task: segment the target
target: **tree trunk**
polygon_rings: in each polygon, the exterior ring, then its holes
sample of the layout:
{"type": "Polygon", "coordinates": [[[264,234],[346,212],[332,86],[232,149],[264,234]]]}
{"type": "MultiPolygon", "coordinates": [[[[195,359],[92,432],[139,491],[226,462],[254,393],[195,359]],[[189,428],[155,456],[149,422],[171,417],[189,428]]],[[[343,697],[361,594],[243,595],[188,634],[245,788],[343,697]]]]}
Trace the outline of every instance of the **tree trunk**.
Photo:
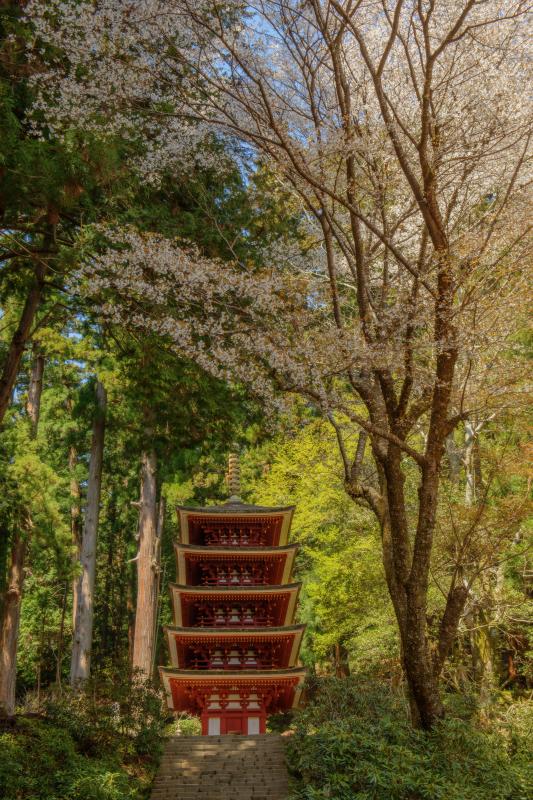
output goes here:
{"type": "Polygon", "coordinates": [[[0,524],[0,625],[1,627],[3,616],[3,610],[5,601],[7,586],[7,567],[9,547],[9,529],[4,525],[0,524]]]}
{"type": "Polygon", "coordinates": [[[11,397],[17,376],[21,359],[27,342],[30,336],[31,328],[38,308],[42,298],[44,287],[44,281],[47,269],[46,264],[39,262],[36,268],[34,280],[27,296],[17,328],[14,333],[5,359],[0,377],[0,426],[11,401],[11,397]]]}
{"type": "MultiPolygon", "coordinates": [[[[26,556],[27,538],[17,531],[13,540],[10,569],[5,593],[3,597],[0,619],[0,715],[13,716],[15,707],[16,668],[21,609],[24,578],[24,564],[26,556]]],[[[31,423],[32,437],[36,437],[40,413],[45,357],[36,349],[33,364],[26,409],[31,423]]],[[[5,548],[7,551],[7,531],[5,531],[5,548]]],[[[5,564],[0,564],[0,568],[5,571],[5,564]]],[[[17,366],[24,348],[23,343],[17,366]]]]}
{"type": "Polygon", "coordinates": [[[427,594],[429,565],[438,480],[438,473],[435,467],[424,469],[419,490],[420,510],[414,548],[410,541],[404,492],[404,479],[399,452],[396,447],[389,445],[386,457],[382,459],[384,474],[383,492],[388,501],[382,520],[382,535],[385,575],[399,627],[402,663],[408,691],[413,726],[428,729],[444,712],[440,698],[438,675],[428,639],[427,624],[427,594]]]}
{"type": "Polygon", "coordinates": [[[116,576],[114,568],[116,558],[115,554],[117,523],[117,504],[115,491],[113,487],[109,493],[106,514],[108,527],[107,542],[107,555],[104,573],[104,583],[102,589],[104,601],[102,608],[100,623],[100,650],[105,659],[112,654],[113,648],[111,643],[112,611],[116,603],[115,596],[115,586],[116,576]]]}
{"type": "Polygon", "coordinates": [[[18,637],[24,577],[24,566],[26,551],[26,540],[18,531],[13,540],[11,563],[8,577],[0,639],[0,716],[13,716],[15,708],[16,665],[18,637]]]}
{"type": "MultiPolygon", "coordinates": [[[[76,476],[77,452],[75,446],[71,444],[69,448],[68,460],[68,464],[70,476],[70,484],[71,506],[70,510],[71,530],[71,534],[74,551],[74,564],[79,563],[80,555],[82,533],[80,524],[81,520],[81,490],[76,476]]],[[[73,597],[72,610],[72,626],[74,631],[76,622],[78,593],[77,591],[78,579],[76,576],[72,582],[72,593],[73,597]]]]}
{"type": "Polygon", "coordinates": [[[67,579],[64,584],[61,611],[60,624],[58,636],[56,670],[56,683],[59,689],[61,688],[62,680],[62,670],[64,650],[64,637],[67,606],[68,590],[70,581],[67,579]]]}
{"type": "Polygon", "coordinates": [[[454,436],[453,432],[446,437],[445,446],[450,480],[454,485],[458,485],[460,480],[461,475],[462,457],[461,450],[455,442],[454,436]]]}
{"type": "Polygon", "coordinates": [[[155,642],[154,625],[157,603],[158,571],[157,554],[157,483],[156,478],[157,462],[155,450],[151,449],[142,453],[141,468],[141,490],[139,524],[139,537],[137,559],[137,596],[132,665],[133,670],[139,670],[144,679],[151,679],[155,642]]]}
{"type": "Polygon", "coordinates": [[[476,503],[477,494],[476,475],[474,464],[474,450],[476,443],[476,434],[475,425],[469,420],[465,420],[464,426],[465,434],[465,445],[464,460],[466,480],[465,493],[465,506],[470,507],[476,503]]]}
{"type": "Polygon", "coordinates": [[[479,441],[479,435],[483,427],[483,422],[480,423],[466,419],[464,425],[465,437],[464,458],[465,476],[466,480],[465,491],[465,506],[472,507],[481,501],[482,490],[483,486],[480,448],[479,441]]]}
{"type": "Polygon", "coordinates": [[[80,556],[81,573],[78,579],[76,589],[76,618],[74,631],[70,678],[72,687],[75,687],[88,678],[90,673],[94,608],[94,590],[96,566],[96,551],[104,444],[106,403],[106,392],[99,380],[96,385],[97,407],[93,428],[85,517],[80,556]]]}
{"type": "Polygon", "coordinates": [[[392,565],[392,552],[387,545],[389,521],[387,522],[383,539],[384,564],[387,583],[395,612],[400,635],[401,658],[404,676],[407,684],[411,718],[413,727],[429,729],[435,720],[443,716],[443,707],[441,703],[437,676],[427,636],[426,599],[424,590],[419,587],[411,587],[397,580],[392,565]]]}
{"type": "Polygon", "coordinates": [[[348,652],[344,644],[336,642],[332,649],[332,655],[333,665],[335,672],[335,676],[339,678],[345,678],[350,676],[350,670],[348,652]]]}
{"type": "Polygon", "coordinates": [[[34,344],[33,349],[34,355],[26,405],[26,411],[31,423],[32,435],[36,436],[40,413],[41,399],[42,394],[45,359],[44,355],[40,350],[38,345],[34,344]]]}
{"type": "Polygon", "coordinates": [[[154,568],[156,571],[156,589],[154,625],[154,643],[152,665],[152,675],[154,671],[159,647],[158,647],[160,640],[158,635],[159,631],[160,600],[161,584],[161,577],[162,573],[161,564],[162,540],[165,520],[166,508],[165,498],[161,496],[159,501],[158,508],[156,540],[154,559],[154,568]]]}
{"type": "Polygon", "coordinates": [[[429,730],[436,720],[444,716],[444,710],[440,697],[438,678],[434,670],[434,665],[427,635],[426,594],[417,587],[413,592],[408,591],[407,600],[407,616],[408,622],[403,640],[403,664],[408,688],[412,722],[414,726],[429,730]]]}

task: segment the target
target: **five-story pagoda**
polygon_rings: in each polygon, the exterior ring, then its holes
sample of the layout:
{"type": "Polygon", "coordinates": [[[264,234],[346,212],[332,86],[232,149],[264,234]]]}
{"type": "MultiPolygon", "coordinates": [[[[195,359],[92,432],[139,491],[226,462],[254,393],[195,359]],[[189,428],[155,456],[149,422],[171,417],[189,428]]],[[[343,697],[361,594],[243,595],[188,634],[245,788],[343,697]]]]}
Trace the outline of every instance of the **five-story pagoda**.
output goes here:
{"type": "Polygon", "coordinates": [[[177,582],[170,587],[175,626],[165,627],[173,667],[160,669],[170,709],[200,715],[203,735],[265,733],[267,714],[297,707],[305,673],[297,663],[304,626],[292,624],[300,585],[290,581],[297,545],[287,543],[294,507],[270,508],[243,504],[239,497],[239,469],[237,456],[230,456],[229,478],[231,497],[225,505],[202,508],[179,507],[180,541],[176,546],[177,582]]]}

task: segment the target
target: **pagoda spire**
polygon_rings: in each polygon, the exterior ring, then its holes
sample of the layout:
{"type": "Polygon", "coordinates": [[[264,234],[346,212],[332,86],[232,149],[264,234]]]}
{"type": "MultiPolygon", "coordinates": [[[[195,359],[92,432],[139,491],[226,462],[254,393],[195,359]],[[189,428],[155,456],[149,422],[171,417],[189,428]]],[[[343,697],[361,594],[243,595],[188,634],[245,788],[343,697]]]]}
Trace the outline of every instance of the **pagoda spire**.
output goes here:
{"type": "Polygon", "coordinates": [[[227,482],[229,487],[230,495],[228,503],[242,503],[240,495],[241,486],[240,481],[240,466],[238,453],[234,452],[229,455],[228,462],[227,482]]]}

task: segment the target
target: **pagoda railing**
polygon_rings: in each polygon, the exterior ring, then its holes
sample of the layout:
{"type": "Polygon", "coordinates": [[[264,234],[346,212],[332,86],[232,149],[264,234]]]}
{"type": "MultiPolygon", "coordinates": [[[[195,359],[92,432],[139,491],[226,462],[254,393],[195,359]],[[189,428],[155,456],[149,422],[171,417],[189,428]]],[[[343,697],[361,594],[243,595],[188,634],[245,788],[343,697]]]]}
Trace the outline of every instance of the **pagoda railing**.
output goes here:
{"type": "Polygon", "coordinates": [[[229,528],[218,527],[210,529],[206,528],[203,531],[205,544],[209,546],[261,547],[270,544],[271,537],[265,529],[257,528],[229,528]]]}
{"type": "Polygon", "coordinates": [[[275,566],[272,562],[264,563],[222,562],[216,562],[200,563],[200,585],[207,586],[241,586],[264,585],[269,584],[275,566]]]}
{"type": "Polygon", "coordinates": [[[227,648],[193,647],[187,648],[186,661],[186,668],[202,670],[231,670],[274,669],[280,666],[280,647],[273,646],[257,647],[253,648],[232,646],[227,648]]]}
{"type": "Polygon", "coordinates": [[[276,624],[276,620],[272,609],[267,603],[247,604],[236,605],[232,604],[212,606],[206,603],[197,603],[194,607],[194,625],[201,627],[264,627],[276,624]]]}

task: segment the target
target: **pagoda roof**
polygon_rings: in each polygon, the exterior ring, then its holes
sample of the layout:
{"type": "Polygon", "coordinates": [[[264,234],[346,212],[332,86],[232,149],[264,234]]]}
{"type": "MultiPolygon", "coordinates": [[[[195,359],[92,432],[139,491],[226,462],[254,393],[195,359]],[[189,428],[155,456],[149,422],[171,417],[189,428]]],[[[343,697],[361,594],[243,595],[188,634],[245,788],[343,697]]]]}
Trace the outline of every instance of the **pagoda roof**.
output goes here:
{"type": "MultiPolygon", "coordinates": [[[[294,559],[298,548],[297,544],[267,547],[251,547],[207,546],[176,543],[175,546],[177,561],[178,582],[182,584],[188,584],[186,560],[205,562],[210,561],[223,560],[228,557],[236,561],[272,560],[279,565],[278,574],[274,579],[273,585],[283,584],[290,581],[294,559]]],[[[228,586],[229,590],[236,587],[228,586]]],[[[250,584],[251,589],[254,584],[250,584]]]]}
{"type": "Polygon", "coordinates": [[[288,625],[293,619],[297,599],[301,586],[299,582],[292,583],[254,586],[195,586],[173,583],[169,585],[175,624],[179,626],[183,624],[184,605],[188,602],[193,602],[195,598],[204,601],[243,602],[257,600],[261,601],[267,598],[288,598],[283,618],[288,625]]]}
{"type": "Polygon", "coordinates": [[[303,632],[305,629],[305,624],[299,624],[295,625],[271,627],[257,627],[227,628],[215,627],[211,628],[205,627],[162,626],[167,632],[193,638],[218,637],[241,637],[246,636],[268,638],[271,636],[303,632]]]}
{"type": "Polygon", "coordinates": [[[266,594],[290,592],[297,590],[301,587],[301,582],[294,582],[285,584],[271,585],[245,586],[236,586],[232,587],[224,586],[195,586],[171,582],[169,586],[172,591],[185,594],[198,594],[210,596],[220,595],[225,597],[229,594],[241,595],[244,599],[251,594],[266,594]]]}
{"type": "Polygon", "coordinates": [[[227,514],[232,516],[236,516],[249,514],[253,515],[260,514],[275,514],[291,512],[295,510],[295,505],[283,506],[265,506],[243,503],[242,501],[229,499],[230,500],[221,505],[203,506],[176,506],[179,513],[183,512],[189,514],[197,514],[214,515],[227,514]]]}
{"type": "Polygon", "coordinates": [[[250,683],[264,683],[277,684],[281,681],[295,679],[303,682],[307,674],[303,667],[290,667],[282,669],[254,670],[210,670],[184,669],[172,667],[159,667],[160,675],[192,684],[237,684],[245,682],[250,683]]]}
{"type": "Polygon", "coordinates": [[[262,643],[274,640],[284,641],[286,646],[285,665],[294,666],[297,661],[305,625],[292,625],[294,626],[253,628],[188,628],[168,626],[164,626],[164,630],[167,635],[172,664],[177,667],[180,661],[178,645],[187,642],[191,644],[205,642],[217,642],[230,641],[251,642],[255,640],[262,643]]]}
{"type": "Polygon", "coordinates": [[[218,546],[193,545],[179,542],[175,542],[175,548],[180,552],[210,556],[218,554],[243,557],[244,558],[263,555],[272,556],[294,552],[299,548],[297,543],[279,546],[248,547],[228,546],[224,545],[218,546]]]}
{"type": "Polygon", "coordinates": [[[269,507],[243,503],[233,498],[224,504],[204,507],[196,507],[178,506],[177,509],[180,526],[181,541],[185,543],[192,542],[198,535],[198,528],[209,522],[213,524],[217,523],[232,522],[241,520],[244,524],[245,520],[254,525],[258,523],[268,523],[277,544],[286,544],[288,538],[295,506],[287,506],[269,507]]]}
{"type": "Polygon", "coordinates": [[[197,670],[188,670],[170,667],[159,667],[160,675],[166,692],[169,708],[176,710],[194,710],[192,695],[188,689],[196,689],[216,693],[220,688],[238,693],[243,688],[248,691],[267,689],[283,690],[283,695],[277,700],[277,707],[286,709],[298,706],[306,674],[305,670],[299,667],[265,670],[211,670],[207,671],[197,670]]]}

